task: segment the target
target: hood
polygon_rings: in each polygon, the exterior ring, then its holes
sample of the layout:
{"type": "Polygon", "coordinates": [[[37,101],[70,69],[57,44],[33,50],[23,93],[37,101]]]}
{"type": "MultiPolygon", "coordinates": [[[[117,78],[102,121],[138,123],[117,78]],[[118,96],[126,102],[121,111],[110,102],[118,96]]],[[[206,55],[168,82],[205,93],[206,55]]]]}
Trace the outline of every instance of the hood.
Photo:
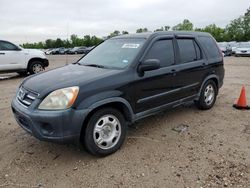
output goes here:
{"type": "Polygon", "coordinates": [[[22,49],[25,54],[30,56],[31,57],[35,57],[46,58],[45,53],[43,51],[35,49],[22,49]]]}
{"type": "Polygon", "coordinates": [[[100,68],[86,66],[75,64],[71,64],[66,66],[45,72],[32,76],[26,79],[23,83],[23,87],[24,87],[40,94],[41,98],[44,94],[46,94],[57,89],[74,86],[80,86],[103,78],[115,73],[119,72],[119,70],[104,69],[100,68]]]}
{"type": "Polygon", "coordinates": [[[35,49],[23,49],[23,51],[30,53],[38,53],[42,54],[45,53],[41,50],[35,49]]]}

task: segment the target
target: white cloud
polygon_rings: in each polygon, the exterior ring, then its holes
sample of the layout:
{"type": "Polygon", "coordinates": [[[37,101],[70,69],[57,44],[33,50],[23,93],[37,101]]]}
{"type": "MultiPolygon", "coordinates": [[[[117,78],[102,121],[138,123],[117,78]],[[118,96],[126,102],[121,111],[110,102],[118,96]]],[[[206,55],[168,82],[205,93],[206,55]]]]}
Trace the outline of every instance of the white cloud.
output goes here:
{"type": "Polygon", "coordinates": [[[150,0],[89,0],[44,0],[40,1],[28,0],[0,0],[0,37],[18,43],[44,40],[48,38],[54,38],[58,37],[65,38],[69,35],[74,33],[82,36],[86,34],[96,35],[100,37],[107,35],[115,30],[126,30],[132,33],[139,27],[146,27],[151,30],[167,25],[173,26],[186,18],[193,22],[196,27],[201,27],[213,23],[223,27],[227,25],[229,21],[243,14],[249,6],[249,0],[243,0],[239,1],[231,0],[211,0],[207,1],[195,0],[150,0]]]}

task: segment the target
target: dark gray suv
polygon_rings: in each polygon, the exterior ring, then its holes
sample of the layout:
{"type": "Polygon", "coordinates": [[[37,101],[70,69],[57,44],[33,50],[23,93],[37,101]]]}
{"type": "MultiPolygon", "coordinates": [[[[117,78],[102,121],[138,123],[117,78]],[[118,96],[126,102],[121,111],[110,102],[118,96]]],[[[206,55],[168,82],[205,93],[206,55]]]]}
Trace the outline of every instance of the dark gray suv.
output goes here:
{"type": "Polygon", "coordinates": [[[17,93],[12,102],[12,110],[19,125],[28,132],[41,140],[61,142],[61,143],[74,142],[82,144],[90,153],[100,156],[105,156],[118,150],[124,141],[127,133],[127,125],[140,119],[168,108],[176,107],[191,101],[194,101],[198,108],[205,110],[209,109],[214,105],[219,89],[223,85],[224,72],[222,55],[214,39],[210,34],[198,32],[156,32],[150,33],[123,35],[107,40],[95,48],[76,63],[42,73],[25,79],[18,89],[17,93]]]}

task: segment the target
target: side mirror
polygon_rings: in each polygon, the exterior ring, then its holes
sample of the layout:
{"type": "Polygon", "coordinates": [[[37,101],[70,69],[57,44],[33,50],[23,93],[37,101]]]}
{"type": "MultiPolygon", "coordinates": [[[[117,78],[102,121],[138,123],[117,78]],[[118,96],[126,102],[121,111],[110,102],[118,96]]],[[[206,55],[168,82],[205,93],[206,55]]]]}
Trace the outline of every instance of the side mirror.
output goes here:
{"type": "Polygon", "coordinates": [[[155,70],[160,68],[160,60],[156,59],[148,59],[146,60],[139,65],[138,69],[139,73],[144,73],[142,72],[148,71],[155,70]]]}

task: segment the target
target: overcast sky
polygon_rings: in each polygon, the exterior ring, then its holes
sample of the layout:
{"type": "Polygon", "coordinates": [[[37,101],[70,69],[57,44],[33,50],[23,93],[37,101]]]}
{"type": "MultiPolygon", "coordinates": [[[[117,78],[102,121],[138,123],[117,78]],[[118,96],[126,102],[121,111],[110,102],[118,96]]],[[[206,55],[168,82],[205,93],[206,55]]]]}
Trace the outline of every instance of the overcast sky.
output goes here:
{"type": "Polygon", "coordinates": [[[190,20],[196,27],[202,27],[212,23],[224,27],[233,19],[244,14],[250,5],[249,0],[159,0],[38,0],[0,0],[0,39],[6,39],[18,43],[40,41],[50,38],[54,39],[58,37],[65,38],[73,33],[82,36],[87,34],[96,35],[100,37],[106,36],[115,30],[126,30],[133,34],[137,28],[146,27],[152,31],[162,26],[169,25],[172,27],[186,18],[190,20]]]}

